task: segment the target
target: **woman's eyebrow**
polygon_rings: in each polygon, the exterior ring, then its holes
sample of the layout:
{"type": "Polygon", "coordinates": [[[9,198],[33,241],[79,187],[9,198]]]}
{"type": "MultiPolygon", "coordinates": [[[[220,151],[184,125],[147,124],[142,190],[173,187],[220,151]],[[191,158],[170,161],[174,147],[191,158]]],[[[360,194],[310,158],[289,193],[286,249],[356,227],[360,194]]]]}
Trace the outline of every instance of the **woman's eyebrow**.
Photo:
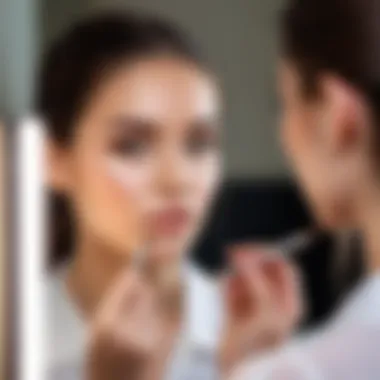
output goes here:
{"type": "Polygon", "coordinates": [[[110,121],[110,125],[119,130],[143,129],[147,129],[158,128],[160,124],[158,121],[152,118],[149,118],[137,116],[119,116],[114,118],[110,121]]]}
{"type": "Polygon", "coordinates": [[[221,121],[212,117],[200,117],[202,118],[197,118],[190,121],[189,124],[190,125],[195,128],[204,129],[218,129],[221,123],[221,121]]]}

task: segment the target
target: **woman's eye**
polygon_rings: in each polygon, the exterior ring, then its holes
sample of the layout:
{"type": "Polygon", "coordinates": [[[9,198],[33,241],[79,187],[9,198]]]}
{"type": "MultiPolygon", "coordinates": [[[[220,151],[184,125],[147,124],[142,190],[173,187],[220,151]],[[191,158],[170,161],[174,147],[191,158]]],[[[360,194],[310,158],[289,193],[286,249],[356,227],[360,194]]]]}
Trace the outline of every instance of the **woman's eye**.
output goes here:
{"type": "Polygon", "coordinates": [[[218,149],[218,144],[219,146],[216,136],[200,135],[198,136],[194,136],[190,138],[187,144],[187,149],[190,154],[197,155],[201,155],[206,154],[218,149]]]}
{"type": "Polygon", "coordinates": [[[207,152],[213,148],[212,143],[211,145],[209,141],[198,140],[194,141],[189,142],[188,147],[189,152],[193,154],[202,154],[207,152]]]}
{"type": "Polygon", "coordinates": [[[135,139],[131,138],[133,139],[125,139],[115,142],[112,149],[114,153],[123,156],[128,156],[132,157],[139,156],[146,154],[148,150],[148,145],[145,140],[144,142],[142,139],[135,139]]]}

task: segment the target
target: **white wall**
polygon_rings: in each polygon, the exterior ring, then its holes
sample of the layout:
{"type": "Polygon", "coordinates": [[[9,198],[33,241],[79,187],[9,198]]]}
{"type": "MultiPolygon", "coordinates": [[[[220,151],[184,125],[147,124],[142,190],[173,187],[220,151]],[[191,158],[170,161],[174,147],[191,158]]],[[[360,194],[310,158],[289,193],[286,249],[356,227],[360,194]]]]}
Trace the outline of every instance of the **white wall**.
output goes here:
{"type": "Polygon", "coordinates": [[[142,9],[157,13],[176,21],[193,35],[201,44],[222,78],[226,97],[226,144],[227,172],[230,177],[251,177],[280,175],[285,174],[284,162],[276,139],[275,72],[276,48],[276,17],[282,0],[118,0],[76,0],[57,1],[45,0],[45,36],[48,40],[79,13],[86,12],[103,7],[109,7],[115,4],[134,9],[142,9]]]}

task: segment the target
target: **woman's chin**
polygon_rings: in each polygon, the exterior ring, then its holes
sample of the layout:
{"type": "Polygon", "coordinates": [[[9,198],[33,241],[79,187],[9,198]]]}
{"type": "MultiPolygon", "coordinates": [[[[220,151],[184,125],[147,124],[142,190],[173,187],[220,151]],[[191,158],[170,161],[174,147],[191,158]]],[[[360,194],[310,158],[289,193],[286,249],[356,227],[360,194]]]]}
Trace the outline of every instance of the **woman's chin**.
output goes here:
{"type": "Polygon", "coordinates": [[[185,253],[186,248],[184,244],[180,244],[179,242],[175,241],[163,241],[152,244],[150,255],[154,261],[170,264],[168,263],[175,263],[181,261],[181,260],[185,253]]]}

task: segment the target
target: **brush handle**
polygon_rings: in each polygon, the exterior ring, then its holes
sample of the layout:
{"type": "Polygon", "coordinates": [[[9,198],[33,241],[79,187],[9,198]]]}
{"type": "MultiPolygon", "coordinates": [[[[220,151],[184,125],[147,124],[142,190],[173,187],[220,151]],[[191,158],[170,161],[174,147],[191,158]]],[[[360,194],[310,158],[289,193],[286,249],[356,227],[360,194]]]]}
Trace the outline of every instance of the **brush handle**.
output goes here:
{"type": "Polygon", "coordinates": [[[320,235],[319,231],[312,229],[302,230],[289,235],[281,240],[276,244],[277,248],[282,255],[287,258],[291,258],[296,257],[301,254],[306,253],[308,247],[312,246],[320,235]]]}

